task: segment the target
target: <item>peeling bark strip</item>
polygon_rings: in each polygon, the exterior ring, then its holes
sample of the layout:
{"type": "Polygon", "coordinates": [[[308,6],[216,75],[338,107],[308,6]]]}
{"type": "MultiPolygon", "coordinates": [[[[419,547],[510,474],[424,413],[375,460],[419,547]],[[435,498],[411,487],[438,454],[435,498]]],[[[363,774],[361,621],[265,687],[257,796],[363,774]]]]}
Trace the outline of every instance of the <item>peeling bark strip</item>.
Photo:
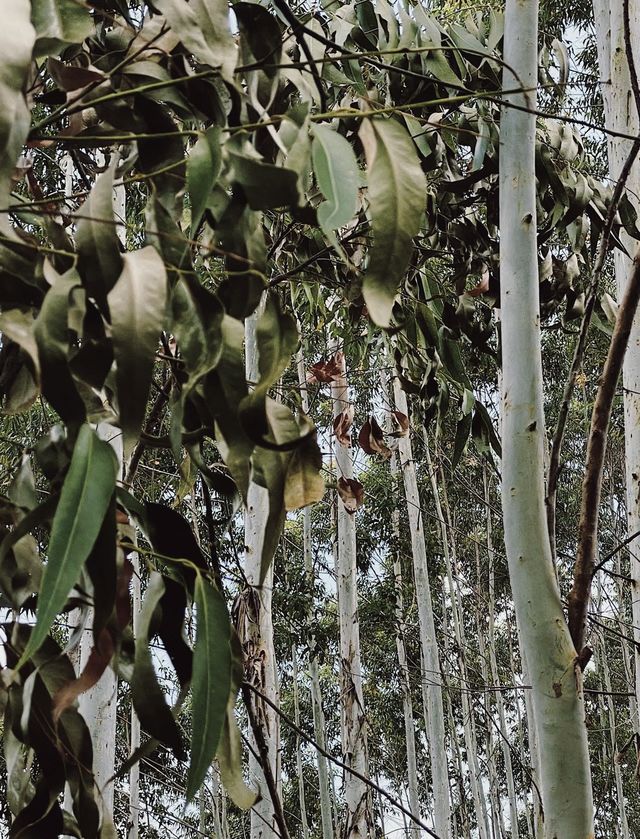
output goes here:
{"type": "Polygon", "coordinates": [[[576,651],[581,652],[584,646],[585,626],[597,550],[598,522],[604,460],[609,422],[618,381],[640,297],[640,247],[634,256],[631,274],[618,313],[601,380],[593,410],[587,447],[586,466],[583,482],[577,553],[574,569],[574,580],[568,603],[569,627],[576,651]]]}
{"type": "MultiPolygon", "coordinates": [[[[549,541],[545,505],[544,468],[544,424],[536,224],[521,223],[529,214],[535,217],[536,197],[535,174],[535,115],[504,106],[501,117],[500,162],[500,239],[503,393],[502,499],[506,553],[522,652],[528,666],[539,757],[541,789],[544,812],[544,836],[549,839],[587,839],[593,835],[593,801],[583,699],[579,683],[574,674],[575,650],[563,612],[549,541]]],[[[507,95],[508,103],[524,109],[535,109],[538,59],[537,0],[506,0],[503,89],[523,91],[507,95]]]]}

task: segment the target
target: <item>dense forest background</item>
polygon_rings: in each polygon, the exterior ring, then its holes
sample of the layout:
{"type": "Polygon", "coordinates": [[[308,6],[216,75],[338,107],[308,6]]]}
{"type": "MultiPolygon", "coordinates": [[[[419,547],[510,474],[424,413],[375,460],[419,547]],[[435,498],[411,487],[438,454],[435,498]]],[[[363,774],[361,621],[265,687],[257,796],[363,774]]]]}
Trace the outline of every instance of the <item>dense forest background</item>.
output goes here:
{"type": "Polygon", "coordinates": [[[2,601],[0,835],[11,837],[188,837],[316,839],[379,837],[625,839],[640,835],[639,578],[636,450],[640,355],[633,291],[638,284],[638,87],[633,56],[640,38],[640,15],[629,2],[559,4],[544,0],[503,5],[328,0],[320,4],[207,0],[3,0],[0,48],[0,589],[2,601]],[[519,450],[509,424],[509,397],[519,355],[503,337],[513,322],[504,298],[521,292],[542,366],[538,406],[524,432],[540,446],[530,472],[531,505],[546,510],[544,548],[531,544],[547,588],[516,572],[526,557],[504,546],[507,531],[529,533],[505,506],[503,451],[519,450]],[[507,226],[518,215],[535,252],[534,272],[511,268],[521,246],[507,226]],[[531,627],[563,624],[557,644],[531,643],[531,627]],[[575,724],[589,748],[578,779],[575,724]],[[548,791],[565,785],[579,817],[548,791]],[[534,197],[530,214],[519,215],[521,185],[534,197]],[[536,67],[520,62],[519,43],[529,43],[536,67]],[[541,687],[545,654],[559,671],[541,687]],[[548,751],[551,729],[569,745],[548,751]],[[519,156],[526,174],[507,178],[519,156]],[[527,309],[525,286],[533,288],[535,311],[527,309]]]}

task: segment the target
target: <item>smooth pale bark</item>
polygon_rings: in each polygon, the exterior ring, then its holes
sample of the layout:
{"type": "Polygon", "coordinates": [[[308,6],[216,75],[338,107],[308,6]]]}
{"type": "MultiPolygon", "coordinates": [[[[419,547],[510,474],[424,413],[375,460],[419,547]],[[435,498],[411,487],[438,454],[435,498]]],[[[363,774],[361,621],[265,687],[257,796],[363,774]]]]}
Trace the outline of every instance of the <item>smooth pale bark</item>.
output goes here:
{"type": "MultiPolygon", "coordinates": [[[[423,662],[423,689],[426,699],[426,722],[431,764],[432,794],[434,805],[434,830],[443,839],[451,839],[451,815],[447,749],[442,692],[442,680],[438,644],[436,634],[420,498],[410,436],[399,438],[398,452],[403,479],[406,500],[413,558],[415,587],[418,611],[420,643],[423,662]]],[[[398,379],[394,378],[393,390],[396,409],[408,416],[407,399],[398,379]]]]}
{"type": "MultiPolygon", "coordinates": [[[[393,567],[395,595],[396,647],[401,680],[407,761],[407,776],[409,808],[416,817],[420,817],[420,803],[419,799],[415,734],[415,728],[406,645],[406,627],[404,613],[402,566],[399,550],[395,551],[393,567]]],[[[400,535],[399,512],[397,506],[392,513],[392,523],[394,538],[398,543],[400,535]]],[[[397,455],[393,453],[389,469],[394,480],[399,470],[397,455]]],[[[412,823],[406,834],[414,839],[419,839],[420,833],[418,826],[412,823]]]]}
{"type": "MultiPolygon", "coordinates": [[[[367,724],[364,704],[357,593],[356,550],[356,526],[355,515],[349,513],[340,498],[336,494],[337,516],[337,539],[336,570],[338,593],[341,666],[341,724],[343,762],[368,778],[367,724]]],[[[347,771],[344,780],[345,817],[342,832],[343,839],[364,839],[373,835],[373,807],[370,789],[364,782],[347,771]]],[[[341,361],[341,373],[331,386],[334,419],[351,409],[344,356],[340,355],[341,361]]],[[[352,445],[344,445],[336,438],[335,453],[337,478],[353,479],[352,445]]]]}
{"type": "MultiPolygon", "coordinates": [[[[496,654],[495,617],[496,604],[495,597],[494,553],[492,521],[489,486],[486,469],[482,471],[485,497],[487,553],[488,565],[488,652],[491,681],[497,687],[500,683],[496,654]]],[[[519,839],[518,814],[517,801],[511,756],[510,739],[507,723],[502,690],[497,690],[495,695],[502,752],[509,805],[510,819],[510,831],[511,839],[519,839]]]]}
{"type": "MultiPolygon", "coordinates": [[[[306,801],[300,736],[296,734],[296,769],[298,777],[298,786],[301,829],[303,839],[308,839],[309,835],[309,829],[306,808],[306,801]]],[[[292,644],[292,675],[294,707],[294,721],[297,727],[300,728],[300,716],[298,686],[299,671],[298,671],[296,643],[292,644]]]]}
{"type": "Polygon", "coordinates": [[[427,437],[424,433],[425,459],[430,478],[436,514],[440,527],[442,548],[446,569],[449,600],[458,654],[458,674],[461,687],[461,700],[463,720],[463,730],[471,790],[478,829],[479,839],[490,839],[490,831],[485,798],[483,791],[483,779],[478,757],[478,752],[474,714],[469,695],[465,653],[467,646],[457,583],[454,579],[453,566],[457,567],[455,535],[443,480],[441,481],[442,491],[442,498],[436,470],[431,460],[427,437]]]}
{"type": "MultiPolygon", "coordinates": [[[[247,617],[244,629],[244,640],[246,655],[245,671],[249,680],[277,707],[279,703],[279,692],[274,644],[272,614],[273,565],[269,570],[261,586],[260,579],[262,549],[269,506],[267,490],[251,481],[249,488],[245,516],[245,544],[244,571],[249,588],[245,593],[247,604],[247,617]]],[[[251,814],[251,839],[275,839],[278,835],[273,806],[260,763],[250,752],[249,767],[251,777],[258,782],[263,797],[253,806],[251,814]]],[[[279,718],[274,709],[254,694],[253,709],[264,735],[272,775],[278,785],[280,781],[279,760],[279,743],[280,737],[279,718]]],[[[259,378],[256,326],[263,305],[245,321],[245,364],[247,381],[255,383],[259,378]]]]}
{"type": "MultiPolygon", "coordinates": [[[[596,40],[606,127],[612,130],[634,135],[639,134],[640,126],[632,93],[624,39],[623,0],[593,0],[596,40]]],[[[626,491],[627,520],[627,536],[638,533],[640,529],[640,311],[635,316],[623,365],[626,491]]],[[[632,720],[636,733],[640,735],[640,720],[638,716],[638,706],[640,699],[640,562],[640,536],[629,544],[632,612],[635,645],[635,689],[636,699],[632,720]]],[[[609,136],[607,140],[610,176],[615,182],[618,178],[632,145],[632,140],[609,136]]],[[[631,0],[629,7],[630,38],[637,70],[640,61],[640,7],[631,0]]],[[[614,261],[618,299],[621,299],[631,270],[631,258],[616,248],[614,261]]],[[[640,212],[640,163],[636,157],[627,180],[627,196],[636,210],[640,212]]],[[[628,252],[634,253],[635,242],[621,229],[620,237],[628,252]]]]}
{"type": "MultiPolygon", "coordinates": [[[[545,839],[590,839],[593,835],[593,802],[583,699],[580,674],[575,667],[576,654],[564,615],[550,549],[545,511],[544,462],[545,429],[543,403],[536,220],[535,165],[535,115],[504,106],[501,119],[500,165],[500,239],[503,388],[502,403],[502,498],[506,552],[521,647],[528,663],[539,756],[545,839]]],[[[505,22],[505,65],[503,87],[507,90],[525,88],[525,92],[508,94],[507,100],[524,108],[535,108],[538,60],[537,23],[537,0],[507,0],[505,22]]]]}
{"type": "MultiPolygon", "coordinates": [[[[482,681],[486,688],[484,695],[477,700],[483,709],[485,716],[486,747],[487,751],[487,774],[489,785],[489,798],[491,810],[490,825],[493,839],[503,839],[506,834],[501,803],[502,797],[502,783],[497,768],[495,755],[497,748],[493,714],[491,690],[492,682],[491,672],[487,647],[489,642],[487,628],[484,621],[486,612],[491,612],[491,605],[488,600],[483,599],[480,593],[481,568],[479,544],[476,540],[475,545],[477,584],[477,595],[474,599],[479,658],[482,681]]],[[[504,743],[500,728],[497,738],[504,743]]],[[[501,691],[497,691],[498,697],[501,691]]]]}
{"type": "MultiPolygon", "coordinates": [[[[309,666],[310,688],[315,740],[322,749],[326,750],[325,723],[318,665],[315,647],[315,637],[311,629],[313,622],[313,603],[306,620],[310,631],[309,642],[309,666]]],[[[332,811],[332,803],[328,763],[323,753],[316,752],[320,809],[322,828],[322,839],[334,839],[334,829],[332,811]]],[[[311,507],[305,507],[302,512],[303,522],[303,560],[307,584],[312,592],[315,579],[313,563],[311,507]]],[[[301,349],[297,356],[297,369],[302,411],[309,415],[309,400],[304,359],[301,349]]]]}

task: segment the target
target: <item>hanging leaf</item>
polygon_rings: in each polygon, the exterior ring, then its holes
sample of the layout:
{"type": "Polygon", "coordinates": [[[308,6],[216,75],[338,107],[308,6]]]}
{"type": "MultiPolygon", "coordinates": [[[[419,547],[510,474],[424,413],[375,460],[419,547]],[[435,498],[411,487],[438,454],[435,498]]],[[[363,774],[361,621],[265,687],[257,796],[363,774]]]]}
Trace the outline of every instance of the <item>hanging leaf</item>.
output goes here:
{"type": "Polygon", "coordinates": [[[192,799],[204,780],[219,745],[231,689],[231,671],[230,622],[224,598],[220,592],[198,574],[195,584],[196,626],[196,640],[194,650],[192,686],[192,736],[186,796],[188,801],[192,799]]]}
{"type": "Polygon", "coordinates": [[[278,20],[261,4],[250,2],[235,2],[233,8],[238,24],[240,37],[239,43],[241,65],[252,67],[244,72],[250,101],[259,111],[271,104],[277,87],[282,50],[282,36],[278,20]]]}
{"type": "Polygon", "coordinates": [[[64,605],[71,589],[78,579],[81,570],[96,540],[113,493],[117,470],[116,459],[109,445],[100,439],[88,425],[83,425],[79,432],[68,473],[65,478],[58,506],[53,520],[48,552],[38,603],[36,624],[20,661],[20,666],[35,652],[46,637],[55,618],[64,605]]]}
{"type": "Polygon", "coordinates": [[[351,437],[350,430],[353,422],[354,412],[354,407],[350,404],[347,408],[334,418],[333,423],[333,427],[336,438],[339,444],[346,447],[351,446],[351,437]]]}
{"type": "Polygon", "coordinates": [[[165,594],[165,585],[162,575],[155,571],[151,573],[140,614],[135,642],[135,657],[133,675],[130,683],[132,702],[143,729],[152,736],[172,749],[180,759],[184,754],[181,736],[171,709],[159,684],[151,654],[150,643],[154,631],[153,626],[154,613],[162,608],[162,599],[165,594]]]}
{"type": "Polygon", "coordinates": [[[268,163],[256,157],[248,151],[241,153],[228,149],[228,157],[233,166],[233,180],[241,186],[250,208],[254,210],[263,210],[289,206],[297,206],[303,199],[299,192],[298,173],[292,169],[268,163]]]}
{"type": "Polygon", "coordinates": [[[412,239],[418,232],[425,206],[426,184],[413,141],[404,127],[393,119],[363,120],[359,134],[365,150],[367,169],[369,212],[372,220],[373,240],[363,284],[363,295],[371,318],[378,326],[389,327],[394,302],[412,254],[412,239]]]}
{"type": "Polygon", "coordinates": [[[76,237],[78,252],[78,270],[84,281],[87,289],[105,315],[108,311],[106,306],[107,296],[116,283],[122,271],[123,261],[120,251],[120,242],[116,231],[113,201],[114,178],[117,159],[114,159],[109,168],[98,176],[85,202],[79,210],[76,237]]]}
{"type": "Polygon", "coordinates": [[[377,422],[374,416],[370,416],[362,427],[358,437],[358,441],[360,446],[366,454],[371,455],[379,454],[385,459],[390,458],[392,453],[388,446],[385,444],[383,431],[377,422]]]}
{"type": "Polygon", "coordinates": [[[29,360],[30,368],[35,383],[39,388],[40,382],[40,363],[34,330],[35,320],[31,311],[19,309],[9,309],[0,313],[0,332],[20,346],[29,360]]]}
{"type": "Polygon", "coordinates": [[[338,243],[334,231],[347,224],[356,213],[358,200],[358,191],[362,181],[362,176],[351,144],[342,136],[327,126],[319,124],[314,126],[313,132],[312,157],[314,170],[317,181],[325,200],[317,209],[318,219],[323,231],[332,243],[338,243]]]}
{"type": "Polygon", "coordinates": [[[70,341],[68,319],[71,293],[82,284],[77,271],[73,268],[62,275],[58,274],[50,263],[45,262],[44,271],[52,286],[45,297],[34,325],[34,333],[38,347],[38,354],[40,361],[43,394],[65,422],[83,422],[86,416],[86,410],[70,371],[68,360],[70,341]]]}
{"type": "Polygon", "coordinates": [[[264,310],[256,325],[256,340],[258,351],[258,365],[259,379],[254,388],[241,402],[239,412],[245,431],[253,441],[259,444],[266,442],[276,443],[267,414],[267,396],[269,389],[274,386],[290,363],[298,342],[298,332],[295,320],[292,316],[283,312],[275,296],[271,295],[267,298],[264,310]]]}
{"type": "Polygon", "coordinates": [[[222,158],[220,145],[221,129],[217,126],[212,126],[199,138],[191,150],[187,159],[187,183],[191,201],[191,236],[194,238],[204,213],[213,188],[219,177],[222,165],[222,158]]]}
{"type": "Polygon", "coordinates": [[[284,505],[287,510],[295,510],[321,501],[324,495],[325,486],[321,473],[323,463],[315,432],[297,446],[291,454],[289,459],[285,478],[284,505]]]}
{"type": "Polygon", "coordinates": [[[333,381],[337,381],[340,377],[342,373],[342,364],[335,355],[326,361],[320,361],[310,366],[306,381],[309,383],[317,382],[322,383],[329,383],[333,381]]]}
{"type": "Polygon", "coordinates": [[[93,21],[88,7],[79,3],[75,0],[32,0],[31,5],[32,20],[37,33],[34,55],[34,59],[58,54],[71,44],[79,44],[92,34],[93,28],[93,21]]]}
{"type": "Polygon", "coordinates": [[[353,514],[364,502],[364,487],[362,483],[357,480],[340,477],[337,483],[337,491],[348,513],[353,514]]]}
{"type": "Polygon", "coordinates": [[[123,430],[125,458],[129,455],[139,436],[145,414],[158,341],[164,324],[167,292],[167,282],[164,262],[153,247],[149,246],[123,256],[124,267],[118,281],[108,295],[108,302],[111,318],[114,353],[117,366],[116,379],[120,425],[123,430]]]}
{"type": "Polygon", "coordinates": [[[183,387],[185,395],[198,383],[203,376],[216,367],[224,351],[222,323],[224,316],[224,310],[218,298],[200,284],[197,278],[188,273],[179,278],[171,292],[172,330],[178,342],[180,353],[188,378],[183,387]]]}
{"type": "Polygon", "coordinates": [[[181,0],[154,0],[154,6],[163,14],[172,30],[180,39],[186,48],[194,54],[198,60],[214,68],[220,68],[222,76],[233,83],[233,72],[236,61],[237,50],[229,26],[228,4],[222,0],[191,0],[190,4],[181,0]]]}

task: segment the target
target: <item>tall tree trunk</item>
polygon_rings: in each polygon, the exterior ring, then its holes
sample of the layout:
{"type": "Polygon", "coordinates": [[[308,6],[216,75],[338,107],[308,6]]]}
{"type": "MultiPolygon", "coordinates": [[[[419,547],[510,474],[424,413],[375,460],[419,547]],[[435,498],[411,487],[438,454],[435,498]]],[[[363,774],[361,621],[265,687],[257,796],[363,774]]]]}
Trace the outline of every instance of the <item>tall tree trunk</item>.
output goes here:
{"type": "MultiPolygon", "coordinates": [[[[545,427],[543,409],[535,180],[535,114],[504,106],[501,118],[500,182],[500,241],[503,389],[502,405],[503,419],[502,498],[507,559],[522,650],[528,664],[539,755],[545,839],[590,839],[593,835],[593,803],[581,678],[562,605],[550,548],[545,509],[544,464],[545,427]]],[[[507,101],[525,109],[535,109],[538,60],[538,8],[536,0],[506,0],[504,90],[525,90],[507,95],[507,101]]]]}
{"type": "MultiPolygon", "coordinates": [[[[262,549],[269,506],[267,490],[252,481],[249,486],[245,519],[245,553],[244,570],[249,590],[245,591],[246,611],[246,622],[243,628],[247,678],[275,705],[280,704],[273,633],[272,608],[273,566],[269,569],[262,586],[260,580],[262,549]]],[[[249,759],[250,775],[258,781],[262,797],[251,810],[251,839],[275,839],[278,835],[273,805],[260,761],[254,757],[255,743],[249,759]]],[[[279,717],[273,708],[254,694],[252,701],[253,713],[262,731],[267,748],[271,773],[278,785],[280,777],[279,767],[280,741],[279,717]]],[[[256,325],[263,309],[262,305],[245,322],[245,364],[247,381],[254,383],[259,379],[256,325]]]]}
{"type": "MultiPolygon", "coordinates": [[[[610,130],[637,136],[640,132],[640,126],[634,98],[631,92],[631,81],[624,35],[624,0],[593,0],[596,39],[606,126],[610,130]]],[[[640,494],[638,490],[640,469],[640,311],[635,316],[623,365],[627,531],[628,536],[640,532],[640,494]]],[[[633,723],[636,733],[640,736],[640,721],[638,714],[640,697],[640,537],[632,540],[629,546],[633,632],[635,643],[635,689],[636,699],[633,723]]],[[[613,181],[617,180],[634,141],[620,137],[608,136],[609,171],[613,181]]],[[[619,249],[615,249],[614,260],[618,299],[621,299],[631,271],[631,259],[619,249]]],[[[627,196],[636,209],[640,213],[640,162],[637,157],[627,179],[627,196]]],[[[630,43],[637,58],[640,41],[640,10],[636,2],[628,2],[630,43]]],[[[634,253],[634,241],[624,231],[620,231],[620,238],[629,253],[634,253]]]]}
{"type": "MultiPolygon", "coordinates": [[[[444,839],[451,839],[451,816],[447,750],[442,693],[442,682],[439,651],[436,634],[420,498],[410,436],[399,438],[398,450],[402,472],[406,499],[414,567],[414,574],[419,623],[421,652],[423,659],[423,689],[426,694],[427,717],[426,721],[430,753],[434,808],[434,827],[437,834],[444,839]]],[[[394,377],[394,398],[396,409],[408,416],[407,400],[398,379],[394,377]]]]}
{"type": "MultiPolygon", "coordinates": [[[[340,631],[341,671],[342,747],[344,763],[368,777],[367,725],[364,704],[357,596],[356,543],[356,525],[354,515],[348,512],[343,502],[337,496],[337,562],[336,567],[340,631]]],[[[344,792],[346,811],[342,834],[345,839],[363,839],[373,834],[373,808],[369,786],[347,771],[344,781],[344,792]]],[[[337,353],[341,368],[339,377],[332,383],[333,414],[336,419],[351,412],[344,355],[337,353]]],[[[335,454],[337,479],[353,480],[352,448],[336,438],[335,454]]]]}
{"type": "Polygon", "coordinates": [[[454,580],[453,567],[457,566],[455,540],[455,533],[453,528],[443,480],[442,481],[442,502],[438,482],[437,469],[432,462],[429,451],[428,440],[424,434],[426,466],[429,472],[436,514],[439,522],[443,555],[445,560],[449,597],[456,643],[458,650],[458,669],[461,688],[461,699],[463,719],[463,728],[472,794],[480,839],[490,839],[490,833],[478,753],[474,715],[468,687],[469,681],[467,674],[465,655],[466,646],[466,637],[459,598],[457,582],[454,580]]]}
{"type": "MultiPolygon", "coordinates": [[[[127,839],[138,839],[139,831],[140,797],[140,762],[138,761],[131,768],[129,775],[129,823],[127,839]]],[[[134,636],[137,637],[141,600],[140,577],[140,565],[138,555],[134,553],[132,557],[134,569],[132,581],[132,607],[134,636]]],[[[132,705],[130,713],[130,754],[140,746],[141,736],[140,722],[132,705]]]]}
{"type": "MultiPolygon", "coordinates": [[[[409,809],[416,817],[420,818],[420,805],[418,781],[415,731],[410,676],[407,657],[402,564],[402,556],[400,548],[400,513],[397,504],[392,511],[392,532],[395,543],[393,551],[393,570],[395,597],[396,647],[401,682],[407,763],[407,777],[409,809]]],[[[395,451],[390,458],[390,473],[394,490],[398,483],[399,472],[398,455],[395,451]]],[[[392,404],[389,388],[390,381],[386,371],[382,371],[380,381],[387,403],[392,404]]],[[[419,839],[420,833],[418,826],[413,823],[407,827],[405,817],[405,834],[412,839],[419,839]]],[[[391,413],[388,418],[391,422],[391,413]]]]}
{"type": "MultiPolygon", "coordinates": [[[[489,483],[485,467],[483,471],[483,478],[485,502],[487,551],[488,565],[488,649],[491,680],[496,687],[500,684],[500,680],[496,656],[495,613],[496,608],[495,593],[494,554],[492,520],[489,483]]],[[[498,720],[510,813],[510,823],[511,839],[519,839],[519,833],[517,803],[511,753],[509,731],[507,724],[502,690],[496,690],[496,705],[498,713],[498,720]]],[[[520,700],[516,695],[516,704],[520,700]]]]}
{"type": "MultiPolygon", "coordinates": [[[[414,717],[406,645],[406,628],[404,614],[404,606],[401,552],[397,546],[394,553],[393,573],[396,602],[395,606],[396,628],[396,647],[401,680],[407,761],[407,776],[409,808],[416,817],[420,817],[420,803],[419,799],[414,717]]],[[[399,518],[399,511],[396,506],[392,514],[393,535],[397,543],[400,537],[399,518]]],[[[398,471],[397,456],[395,452],[391,459],[390,469],[394,484],[398,471]]],[[[413,839],[419,839],[420,833],[419,828],[412,822],[408,834],[413,839]]]]}
{"type": "MultiPolygon", "coordinates": [[[[298,777],[298,786],[301,829],[303,839],[308,839],[309,835],[309,830],[306,807],[306,801],[304,779],[301,744],[301,739],[299,735],[296,735],[296,769],[298,777]]],[[[300,728],[300,717],[298,683],[299,673],[298,669],[296,643],[292,643],[292,675],[294,707],[294,721],[297,727],[300,728]]]]}
{"type": "MultiPolygon", "coordinates": [[[[314,619],[312,602],[307,617],[307,622],[309,633],[309,665],[310,689],[315,740],[322,749],[326,750],[325,724],[318,664],[315,646],[315,636],[312,629],[314,619]]],[[[320,811],[322,827],[322,839],[334,839],[334,831],[332,811],[332,802],[328,764],[324,754],[316,753],[318,776],[320,811]]],[[[303,558],[306,580],[312,594],[315,580],[313,561],[311,508],[305,507],[302,512],[303,522],[303,558]]],[[[309,414],[309,401],[303,352],[301,348],[297,357],[297,368],[302,410],[305,414],[309,414]]]]}

